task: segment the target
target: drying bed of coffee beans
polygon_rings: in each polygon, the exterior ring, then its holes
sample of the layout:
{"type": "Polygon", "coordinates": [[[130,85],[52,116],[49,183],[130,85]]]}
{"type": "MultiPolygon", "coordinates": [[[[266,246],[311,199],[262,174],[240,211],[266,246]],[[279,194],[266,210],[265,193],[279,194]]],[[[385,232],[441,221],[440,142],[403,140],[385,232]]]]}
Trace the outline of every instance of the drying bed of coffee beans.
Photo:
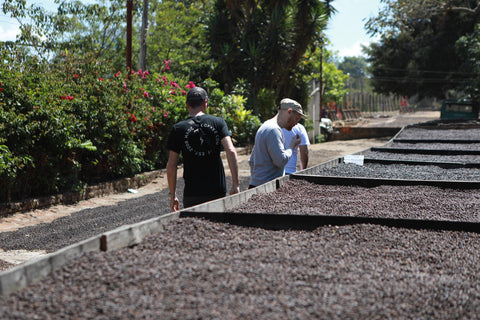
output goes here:
{"type": "Polygon", "coordinates": [[[463,150],[461,151],[480,150],[480,143],[408,143],[394,142],[387,146],[390,148],[409,149],[415,149],[438,150],[463,150]]]}
{"type": "Polygon", "coordinates": [[[169,222],[165,231],[151,236],[135,247],[103,253],[99,252],[83,254],[40,282],[7,297],[0,297],[0,318],[7,319],[270,319],[478,319],[480,314],[480,265],[476,257],[480,246],[480,236],[475,233],[400,229],[365,224],[352,226],[324,226],[311,231],[270,230],[215,223],[189,217],[169,222]]]}
{"type": "Polygon", "coordinates": [[[473,163],[477,164],[480,163],[480,155],[433,155],[429,154],[407,153],[383,152],[374,151],[370,151],[365,154],[365,159],[395,160],[419,161],[434,162],[446,162],[469,163],[473,163]]]}
{"type": "Polygon", "coordinates": [[[480,189],[465,190],[447,189],[430,186],[401,186],[383,185],[376,187],[344,186],[340,185],[321,185],[302,180],[289,180],[289,181],[275,191],[270,193],[253,195],[249,200],[237,206],[232,212],[243,213],[278,213],[302,215],[322,215],[415,219],[480,222],[480,189]]]}
{"type": "Polygon", "coordinates": [[[370,178],[393,179],[424,180],[445,180],[468,181],[480,181],[480,168],[450,168],[446,169],[435,165],[418,165],[396,164],[389,164],[369,163],[365,162],[363,165],[359,165],[351,163],[343,163],[331,168],[324,168],[318,167],[309,171],[309,175],[330,176],[359,177],[370,178]]]}
{"type": "Polygon", "coordinates": [[[418,139],[433,140],[437,139],[456,140],[478,140],[480,137],[480,128],[471,128],[457,129],[453,128],[449,129],[438,129],[415,127],[406,127],[396,138],[407,139],[418,139]]]}

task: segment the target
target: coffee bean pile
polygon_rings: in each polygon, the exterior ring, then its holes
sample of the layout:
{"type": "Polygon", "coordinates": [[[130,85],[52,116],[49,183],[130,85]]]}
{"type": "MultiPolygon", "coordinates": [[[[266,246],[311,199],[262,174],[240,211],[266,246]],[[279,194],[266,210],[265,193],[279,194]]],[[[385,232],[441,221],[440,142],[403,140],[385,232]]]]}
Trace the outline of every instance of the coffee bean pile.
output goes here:
{"type": "Polygon", "coordinates": [[[397,160],[417,161],[438,162],[446,162],[467,163],[471,163],[480,164],[480,155],[432,155],[428,154],[408,153],[381,152],[375,151],[370,151],[365,155],[365,159],[397,160]]]}
{"type": "MultiPolygon", "coordinates": [[[[0,247],[4,250],[44,250],[48,252],[53,252],[62,248],[127,224],[132,224],[162,215],[170,212],[169,204],[170,198],[168,194],[169,190],[166,188],[156,193],[147,195],[141,197],[120,202],[114,205],[82,210],[74,213],[70,216],[61,217],[51,222],[25,227],[15,231],[0,233],[0,247]]],[[[242,190],[248,189],[249,177],[242,177],[240,180],[242,190]]],[[[184,183],[182,178],[177,181],[178,190],[183,190],[184,183]]],[[[183,192],[179,192],[180,203],[181,201],[183,192]]],[[[231,178],[227,177],[227,183],[231,183],[231,178]]]]}
{"type": "Polygon", "coordinates": [[[437,150],[480,150],[480,143],[406,143],[394,142],[387,147],[393,148],[408,149],[416,149],[437,150]]]}
{"type": "Polygon", "coordinates": [[[88,238],[119,227],[123,225],[130,224],[156,217],[161,214],[170,212],[166,189],[160,192],[121,202],[115,205],[83,210],[72,214],[72,215],[59,218],[51,222],[25,227],[15,231],[0,233],[0,247],[4,250],[45,250],[49,253],[88,238]],[[165,196],[161,196],[162,192],[165,196]]]}
{"type": "Polygon", "coordinates": [[[471,181],[480,181],[480,168],[450,168],[446,169],[439,166],[431,165],[384,164],[374,163],[366,163],[360,165],[349,163],[343,163],[331,168],[319,168],[313,169],[308,173],[312,175],[329,176],[360,177],[371,178],[394,179],[423,180],[448,180],[471,181]]]}
{"type": "Polygon", "coordinates": [[[408,139],[419,139],[434,140],[438,139],[453,140],[478,140],[480,137],[480,129],[477,124],[477,128],[451,129],[437,129],[417,127],[408,127],[403,130],[397,138],[408,139]]]}
{"type": "Polygon", "coordinates": [[[365,224],[352,226],[324,226],[311,231],[277,231],[209,222],[191,218],[184,218],[168,223],[166,231],[148,237],[139,246],[103,253],[99,252],[84,254],[38,283],[7,297],[0,297],[0,319],[248,319],[478,319],[480,314],[480,265],[476,257],[480,246],[480,235],[473,233],[399,229],[365,224]]]}
{"type": "Polygon", "coordinates": [[[302,180],[291,180],[275,191],[267,194],[257,194],[252,196],[250,200],[236,207],[232,212],[253,213],[284,213],[302,215],[323,215],[395,218],[463,221],[480,222],[480,189],[464,190],[446,189],[429,186],[396,186],[384,185],[370,188],[357,186],[325,185],[320,185],[302,180]]]}

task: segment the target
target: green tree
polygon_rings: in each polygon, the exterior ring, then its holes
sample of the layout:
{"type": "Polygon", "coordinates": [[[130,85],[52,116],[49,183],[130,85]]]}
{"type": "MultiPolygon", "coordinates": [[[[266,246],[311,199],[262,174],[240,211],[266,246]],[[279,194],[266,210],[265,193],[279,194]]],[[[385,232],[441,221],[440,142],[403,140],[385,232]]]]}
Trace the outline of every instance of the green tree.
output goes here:
{"type": "Polygon", "coordinates": [[[273,104],[279,101],[282,97],[289,96],[305,104],[308,98],[307,85],[303,80],[303,76],[298,70],[304,54],[308,48],[320,38],[321,32],[326,26],[331,9],[330,1],[307,0],[290,2],[281,0],[271,1],[234,1],[216,0],[215,9],[209,24],[209,30],[208,37],[211,47],[212,56],[217,64],[215,76],[226,92],[231,92],[239,80],[245,80],[249,85],[249,103],[253,106],[254,110],[264,118],[270,115],[272,102],[266,105],[260,105],[260,101],[269,96],[274,99],[273,104]]]}
{"type": "Polygon", "coordinates": [[[124,63],[125,31],[125,5],[123,0],[98,0],[94,3],[84,3],[78,0],[70,1],[54,0],[58,7],[56,12],[49,12],[40,5],[33,4],[27,7],[25,0],[6,0],[2,8],[3,12],[16,19],[20,24],[20,34],[15,42],[19,46],[26,46],[31,48],[30,52],[45,58],[51,58],[66,49],[73,53],[81,54],[92,53],[97,58],[107,58],[111,60],[124,63]],[[120,51],[122,59],[120,59],[120,51]]]}
{"type": "Polygon", "coordinates": [[[411,96],[445,98],[453,89],[464,90],[476,75],[471,72],[458,72],[465,68],[468,61],[456,51],[456,42],[464,36],[472,34],[479,19],[480,6],[478,1],[462,1],[458,0],[438,1],[429,0],[425,1],[414,1],[384,0],[385,6],[376,18],[369,20],[366,26],[371,34],[381,34],[380,42],[372,45],[366,49],[372,69],[372,83],[375,91],[383,93],[394,93],[411,96]]]}
{"type": "Polygon", "coordinates": [[[367,72],[368,66],[365,58],[361,56],[355,57],[344,57],[342,61],[338,65],[338,69],[342,71],[349,76],[349,88],[359,91],[363,91],[364,86],[367,81],[367,72]]]}
{"type": "Polygon", "coordinates": [[[467,82],[464,87],[465,91],[477,99],[480,95],[480,24],[477,24],[473,33],[466,35],[462,36],[456,43],[456,48],[459,55],[461,57],[464,59],[464,63],[462,67],[462,71],[466,74],[474,73],[477,77],[471,81],[467,82]]]}
{"type": "Polygon", "coordinates": [[[148,43],[147,60],[147,65],[149,70],[159,70],[164,67],[164,61],[170,61],[170,65],[175,69],[178,74],[186,76],[193,81],[198,83],[211,76],[213,72],[214,63],[209,59],[210,54],[209,47],[206,37],[205,17],[208,17],[212,7],[211,0],[197,1],[188,1],[166,0],[161,1],[155,0],[150,8],[150,19],[147,42],[148,43]]]}

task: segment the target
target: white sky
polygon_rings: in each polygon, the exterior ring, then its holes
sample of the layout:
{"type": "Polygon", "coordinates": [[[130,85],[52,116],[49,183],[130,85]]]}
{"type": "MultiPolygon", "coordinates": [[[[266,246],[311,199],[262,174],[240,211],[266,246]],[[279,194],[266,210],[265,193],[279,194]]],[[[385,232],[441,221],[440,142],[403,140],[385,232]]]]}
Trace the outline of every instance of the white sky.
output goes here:
{"type": "Polygon", "coordinates": [[[366,45],[376,40],[369,37],[366,32],[364,26],[368,18],[377,16],[381,5],[380,0],[335,0],[331,3],[337,11],[329,21],[328,28],[325,32],[331,43],[328,49],[337,53],[339,57],[350,56],[358,56],[362,55],[361,48],[361,44],[366,45]]]}
{"type": "MultiPolygon", "coordinates": [[[[9,18],[9,16],[4,15],[2,11],[0,11],[0,41],[12,41],[16,39],[16,35],[20,33],[19,27],[19,23],[14,19],[9,18]]],[[[40,6],[44,8],[49,11],[54,11],[56,7],[54,0],[27,0],[27,7],[33,4],[40,6]]]]}

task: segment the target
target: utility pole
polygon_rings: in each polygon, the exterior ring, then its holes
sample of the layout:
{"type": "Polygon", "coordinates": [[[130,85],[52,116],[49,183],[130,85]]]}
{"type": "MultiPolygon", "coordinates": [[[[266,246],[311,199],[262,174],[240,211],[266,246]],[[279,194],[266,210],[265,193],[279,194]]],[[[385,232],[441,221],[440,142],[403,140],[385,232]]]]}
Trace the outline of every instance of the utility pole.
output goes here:
{"type": "Polygon", "coordinates": [[[127,72],[133,71],[132,70],[132,20],[133,4],[133,0],[127,0],[127,15],[126,46],[126,62],[127,72]]]}

